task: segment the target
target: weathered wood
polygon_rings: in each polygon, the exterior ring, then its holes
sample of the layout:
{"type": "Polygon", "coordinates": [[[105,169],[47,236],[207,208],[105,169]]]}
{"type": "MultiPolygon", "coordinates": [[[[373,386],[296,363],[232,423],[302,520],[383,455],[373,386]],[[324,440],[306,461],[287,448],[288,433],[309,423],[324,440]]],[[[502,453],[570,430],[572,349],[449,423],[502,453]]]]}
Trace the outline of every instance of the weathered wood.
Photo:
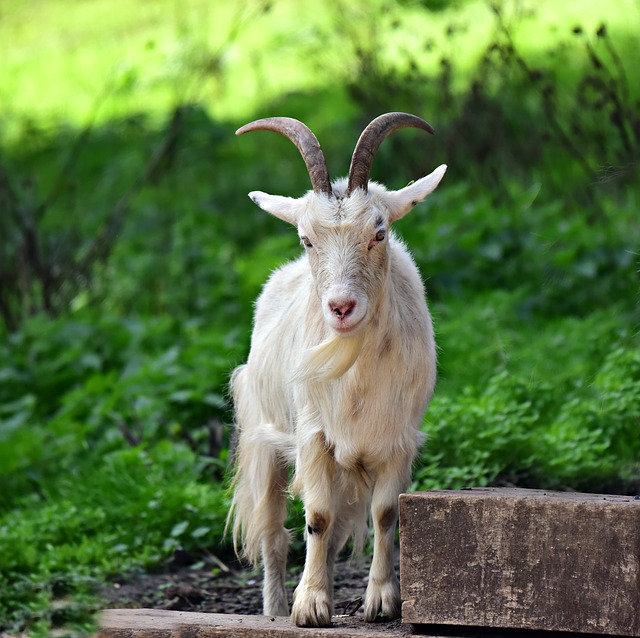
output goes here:
{"type": "Polygon", "coordinates": [[[625,636],[640,636],[640,501],[630,497],[552,492],[533,490],[488,488],[457,491],[428,492],[402,495],[400,499],[400,562],[403,622],[416,623],[562,631],[625,636]]]}
{"type": "Polygon", "coordinates": [[[290,618],[244,615],[170,611],[147,609],[109,609],[102,612],[97,638],[284,638],[401,638],[412,633],[409,627],[404,627],[396,623],[384,625],[366,623],[360,618],[334,618],[334,627],[322,629],[299,628],[291,624],[290,618]]]}

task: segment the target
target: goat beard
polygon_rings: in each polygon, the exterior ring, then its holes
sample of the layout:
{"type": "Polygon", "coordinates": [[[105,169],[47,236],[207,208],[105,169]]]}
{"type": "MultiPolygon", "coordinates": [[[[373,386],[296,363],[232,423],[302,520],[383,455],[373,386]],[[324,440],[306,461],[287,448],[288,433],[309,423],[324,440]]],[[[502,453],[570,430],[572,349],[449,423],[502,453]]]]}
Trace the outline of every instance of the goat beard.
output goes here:
{"type": "Polygon", "coordinates": [[[305,352],[301,363],[293,377],[294,382],[309,380],[328,381],[337,379],[344,375],[354,364],[360,353],[363,341],[363,330],[352,336],[340,336],[333,334],[324,341],[305,352]]]}

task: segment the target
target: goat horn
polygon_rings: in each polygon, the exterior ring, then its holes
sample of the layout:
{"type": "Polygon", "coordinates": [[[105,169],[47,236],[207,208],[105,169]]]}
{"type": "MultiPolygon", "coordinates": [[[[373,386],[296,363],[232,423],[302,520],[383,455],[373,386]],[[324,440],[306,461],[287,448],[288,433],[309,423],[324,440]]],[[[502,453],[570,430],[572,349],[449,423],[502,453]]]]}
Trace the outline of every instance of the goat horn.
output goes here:
{"type": "Polygon", "coordinates": [[[435,132],[432,126],[417,116],[401,112],[392,112],[381,115],[373,120],[363,131],[355,147],[350,166],[348,178],[347,197],[356,189],[361,188],[367,192],[371,168],[374,157],[384,139],[399,128],[408,127],[419,128],[433,134],[435,132]]]}
{"type": "Polygon", "coordinates": [[[241,135],[247,132],[258,130],[270,130],[281,134],[294,143],[300,152],[307,168],[313,189],[315,193],[324,193],[329,195],[333,193],[324,155],[316,137],[306,125],[296,119],[287,117],[272,117],[254,121],[243,126],[236,131],[236,135],[241,135]]]}

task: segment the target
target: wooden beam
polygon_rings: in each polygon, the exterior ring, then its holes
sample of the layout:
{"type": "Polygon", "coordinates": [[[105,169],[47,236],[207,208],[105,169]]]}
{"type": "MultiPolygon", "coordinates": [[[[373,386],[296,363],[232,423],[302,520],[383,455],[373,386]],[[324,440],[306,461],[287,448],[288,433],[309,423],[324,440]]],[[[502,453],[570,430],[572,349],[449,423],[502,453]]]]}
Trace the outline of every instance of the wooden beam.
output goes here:
{"type": "Polygon", "coordinates": [[[400,499],[400,563],[403,623],[413,623],[542,630],[640,637],[640,500],[631,497],[553,492],[535,490],[488,488],[456,491],[427,492],[402,495],[400,499]]]}
{"type": "Polygon", "coordinates": [[[95,638],[305,638],[401,638],[410,636],[412,632],[411,628],[397,623],[365,623],[361,617],[335,617],[333,627],[322,629],[300,628],[292,625],[289,618],[245,615],[170,611],[147,609],[109,609],[102,612],[99,630],[95,638]]]}

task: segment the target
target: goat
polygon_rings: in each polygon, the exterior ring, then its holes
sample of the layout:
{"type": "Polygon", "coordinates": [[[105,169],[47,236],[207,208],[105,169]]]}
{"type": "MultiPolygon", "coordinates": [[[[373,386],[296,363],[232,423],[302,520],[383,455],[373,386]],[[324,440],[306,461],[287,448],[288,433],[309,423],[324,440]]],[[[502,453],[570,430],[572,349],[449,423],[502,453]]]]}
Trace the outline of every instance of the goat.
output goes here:
{"type": "Polygon", "coordinates": [[[262,558],[264,572],[263,607],[264,615],[289,615],[284,578],[290,536],[285,527],[287,491],[299,495],[304,506],[306,527],[306,559],[302,577],[294,593],[291,617],[296,626],[330,627],[333,610],[333,569],[336,556],[351,536],[357,551],[366,537],[369,506],[374,529],[373,555],[364,606],[364,620],[373,621],[381,614],[392,620],[400,615],[400,590],[392,559],[399,496],[410,484],[411,466],[422,439],[419,426],[433,392],[436,375],[436,356],[432,325],[419,272],[409,252],[389,227],[436,188],[446,170],[445,166],[395,192],[368,180],[373,158],[385,136],[402,127],[417,127],[433,134],[432,126],[420,118],[404,113],[388,113],[373,120],[361,134],[352,158],[348,177],[331,182],[322,150],[315,135],[300,121],[283,117],[261,119],[241,127],[236,134],[265,129],[282,134],[296,144],[307,166],[313,189],[298,200],[257,191],[248,194],[261,209],[297,227],[305,253],[272,273],[256,303],[251,346],[247,362],[234,370],[229,384],[235,407],[237,438],[232,486],[234,490],[227,526],[232,522],[235,551],[255,565],[262,558]]]}

